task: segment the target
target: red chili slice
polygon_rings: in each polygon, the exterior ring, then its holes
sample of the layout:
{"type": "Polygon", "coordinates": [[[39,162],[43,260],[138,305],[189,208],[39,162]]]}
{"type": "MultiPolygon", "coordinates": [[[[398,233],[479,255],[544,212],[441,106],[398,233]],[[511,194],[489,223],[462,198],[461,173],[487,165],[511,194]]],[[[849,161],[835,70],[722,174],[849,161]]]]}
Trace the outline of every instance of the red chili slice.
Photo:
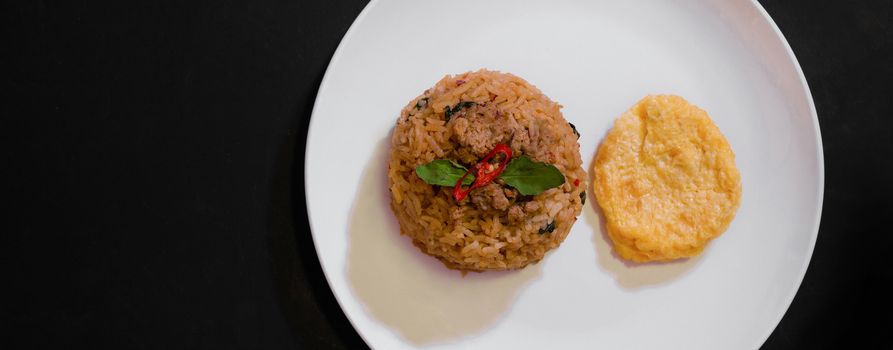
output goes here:
{"type": "Polygon", "coordinates": [[[491,152],[480,161],[469,169],[457,182],[454,188],[453,193],[454,199],[458,202],[462,201],[474,189],[482,187],[493,181],[502,173],[512,157],[512,152],[511,148],[504,144],[497,144],[491,152]],[[475,182],[467,189],[462,189],[463,180],[474,171],[476,177],[475,182]],[[504,158],[500,162],[494,169],[488,162],[498,154],[503,154],[504,158]]]}

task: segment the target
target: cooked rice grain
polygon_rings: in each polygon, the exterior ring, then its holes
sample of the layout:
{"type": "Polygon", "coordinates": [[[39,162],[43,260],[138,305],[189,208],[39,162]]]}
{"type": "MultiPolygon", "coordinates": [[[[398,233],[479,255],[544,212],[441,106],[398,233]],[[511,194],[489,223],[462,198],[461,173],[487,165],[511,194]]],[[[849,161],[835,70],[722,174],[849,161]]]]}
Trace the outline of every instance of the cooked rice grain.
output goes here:
{"type": "Polygon", "coordinates": [[[414,244],[424,252],[441,260],[448,268],[474,271],[516,269],[541,260],[547,251],[561,245],[582,209],[581,194],[587,186],[576,136],[560,112],[561,107],[524,80],[511,74],[481,70],[442,78],[436,85],[408,103],[401,113],[393,134],[388,173],[392,208],[400,225],[401,233],[412,238],[414,244]],[[481,159],[481,152],[490,141],[510,143],[515,156],[525,154],[537,161],[549,163],[557,167],[565,176],[565,184],[534,196],[528,201],[514,203],[525,208],[523,220],[509,218],[508,210],[483,209],[466,200],[459,204],[451,196],[452,188],[428,185],[413,172],[417,166],[442,158],[471,162],[481,159]],[[477,117],[471,114],[466,121],[457,121],[465,115],[454,116],[447,123],[444,108],[451,108],[464,101],[472,101],[476,104],[467,113],[495,112],[500,121],[499,127],[514,129],[509,140],[459,139],[465,127],[477,117]],[[555,231],[540,233],[553,220],[555,231]]]}

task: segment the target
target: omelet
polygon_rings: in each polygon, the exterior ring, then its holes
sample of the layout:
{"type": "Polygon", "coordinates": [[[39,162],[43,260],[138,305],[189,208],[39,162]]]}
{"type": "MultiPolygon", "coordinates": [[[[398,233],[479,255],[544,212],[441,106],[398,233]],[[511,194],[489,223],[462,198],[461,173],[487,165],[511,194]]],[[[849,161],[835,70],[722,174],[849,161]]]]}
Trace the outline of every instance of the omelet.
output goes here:
{"type": "Polygon", "coordinates": [[[619,117],[599,148],[593,164],[593,191],[606,219],[607,232],[619,256],[636,262],[665,261],[698,255],[710,241],[723,233],[734,218],[740,202],[742,188],[740,174],[735,164],[735,155],[726,139],[705,111],[675,95],[656,95],[645,97],[619,117]]]}

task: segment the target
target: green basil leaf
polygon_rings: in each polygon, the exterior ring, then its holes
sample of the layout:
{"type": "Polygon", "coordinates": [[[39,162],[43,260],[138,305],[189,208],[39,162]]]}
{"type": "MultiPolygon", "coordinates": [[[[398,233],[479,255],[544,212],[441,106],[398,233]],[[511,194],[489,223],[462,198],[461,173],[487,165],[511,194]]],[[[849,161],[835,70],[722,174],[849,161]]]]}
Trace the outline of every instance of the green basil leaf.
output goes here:
{"type": "MultiPolygon", "coordinates": [[[[444,159],[439,159],[423,165],[416,167],[415,172],[422,180],[431,185],[450,186],[455,186],[461,177],[467,172],[466,168],[453,161],[444,159]]],[[[463,181],[464,186],[472,184],[475,179],[474,174],[469,174],[463,181]]]]}
{"type": "Polygon", "coordinates": [[[477,104],[473,101],[462,101],[452,108],[445,106],[444,111],[444,120],[448,123],[451,119],[452,115],[459,112],[463,109],[471,107],[477,104]]]}
{"type": "Polygon", "coordinates": [[[579,139],[581,135],[580,134],[573,123],[568,122],[569,126],[571,127],[573,132],[576,136],[579,139]]]}
{"type": "Polygon", "coordinates": [[[546,233],[553,233],[556,227],[554,219],[544,227],[540,228],[538,231],[539,234],[542,235],[546,233]]]}
{"type": "Polygon", "coordinates": [[[419,110],[426,107],[428,103],[429,98],[427,97],[420,99],[415,106],[415,109],[419,110]]]}
{"type": "Polygon", "coordinates": [[[549,189],[557,187],[561,185],[565,182],[565,178],[561,172],[554,166],[550,164],[532,161],[528,156],[524,155],[512,159],[503,172],[499,177],[507,184],[517,189],[523,195],[537,195],[549,189]]]}

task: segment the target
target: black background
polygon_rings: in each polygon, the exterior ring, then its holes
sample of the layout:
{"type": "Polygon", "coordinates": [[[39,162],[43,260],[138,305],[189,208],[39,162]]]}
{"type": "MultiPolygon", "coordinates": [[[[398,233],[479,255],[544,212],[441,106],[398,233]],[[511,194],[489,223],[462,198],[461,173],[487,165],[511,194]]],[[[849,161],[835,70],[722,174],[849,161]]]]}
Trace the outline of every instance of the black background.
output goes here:
{"type": "MultiPolygon", "coordinates": [[[[2,110],[4,197],[9,217],[3,220],[3,289],[13,293],[3,301],[4,340],[26,349],[90,345],[106,348],[356,348],[364,346],[337,305],[323,277],[310,236],[304,204],[302,172],[304,143],[313,100],[330,56],[365,1],[198,1],[151,1],[147,2],[25,1],[3,5],[2,110]]],[[[823,133],[826,173],[824,212],[812,263],[793,303],[764,349],[835,349],[842,348],[893,349],[891,230],[893,183],[893,88],[893,1],[793,1],[761,1],[785,35],[798,58],[812,90],[823,133]]]]}

